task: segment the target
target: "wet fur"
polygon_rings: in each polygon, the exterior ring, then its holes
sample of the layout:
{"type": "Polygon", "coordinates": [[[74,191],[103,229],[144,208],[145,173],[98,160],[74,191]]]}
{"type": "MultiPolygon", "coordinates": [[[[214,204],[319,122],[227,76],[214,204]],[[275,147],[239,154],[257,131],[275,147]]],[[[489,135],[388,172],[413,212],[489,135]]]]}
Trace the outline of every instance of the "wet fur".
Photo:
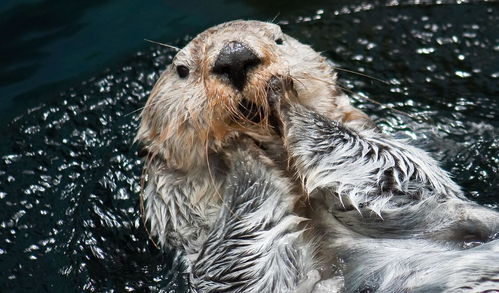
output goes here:
{"type": "Polygon", "coordinates": [[[158,81],[141,115],[141,124],[137,137],[146,151],[143,193],[145,217],[151,234],[162,247],[172,246],[181,248],[186,252],[193,290],[204,292],[330,292],[342,290],[344,276],[345,292],[411,292],[416,289],[422,292],[491,288],[497,284],[497,241],[468,249],[463,249],[493,239],[498,229],[497,213],[466,200],[459,189],[425,152],[372,130],[368,117],[350,105],[348,99],[335,85],[335,74],[324,58],[310,48],[283,34],[275,24],[237,21],[217,26],[202,33],[180,51],[158,81]],[[210,69],[222,45],[233,40],[249,43],[263,61],[262,65],[249,75],[249,85],[241,92],[236,91],[221,78],[213,76],[210,69]],[[262,108],[262,114],[259,124],[247,119],[238,109],[244,99],[262,108]],[[291,86],[276,89],[273,101],[268,105],[269,81],[276,76],[292,79],[291,86]],[[174,67],[180,64],[190,68],[189,78],[179,79],[174,67]],[[281,48],[272,41],[283,37],[286,46],[281,48]],[[323,268],[340,265],[339,271],[323,268]],[[246,134],[258,142],[246,139],[246,134]]]}
{"type": "MultiPolygon", "coordinates": [[[[221,210],[216,222],[193,265],[191,278],[193,286],[198,292],[293,292],[299,283],[307,279],[307,272],[313,271],[315,265],[314,258],[314,244],[304,241],[302,235],[303,229],[299,226],[308,220],[292,213],[298,197],[292,192],[289,180],[277,171],[275,167],[255,145],[250,139],[236,143],[234,151],[229,154],[233,164],[230,168],[221,210]]],[[[308,287],[309,292],[317,280],[308,287]]]]}
{"type": "Polygon", "coordinates": [[[189,255],[198,253],[204,240],[215,223],[221,205],[226,175],[223,166],[227,164],[224,152],[231,149],[230,142],[242,133],[249,134],[272,148],[282,150],[282,146],[274,146],[277,139],[269,125],[267,94],[268,81],[275,75],[285,75],[293,79],[300,96],[300,102],[333,119],[338,119],[360,127],[371,122],[366,115],[350,105],[348,97],[340,92],[335,85],[336,75],[326,59],[309,47],[282,33],[278,25],[255,21],[233,21],[211,28],[200,34],[178,53],[156,83],[141,114],[141,124],[136,137],[148,155],[145,159],[143,193],[145,218],[149,222],[151,235],[159,240],[161,245],[170,244],[183,248],[189,255]],[[248,82],[243,91],[238,91],[223,78],[212,73],[212,68],[218,53],[225,44],[235,40],[245,43],[263,62],[248,74],[248,82]],[[245,99],[262,109],[263,116],[259,123],[253,122],[238,111],[245,99]],[[188,67],[190,72],[187,78],[179,78],[175,67],[180,65],[188,67]],[[283,39],[283,45],[276,44],[275,39],[283,39]]]}
{"type": "Polygon", "coordinates": [[[480,292],[499,288],[499,240],[495,240],[499,231],[499,213],[465,199],[459,188],[428,154],[404,142],[370,130],[355,130],[308,109],[293,100],[293,91],[288,91],[287,95],[277,102],[284,142],[299,178],[302,182],[310,199],[311,210],[309,216],[322,250],[328,251],[342,261],[345,292],[480,292]]]}
{"type": "Polygon", "coordinates": [[[288,108],[284,125],[285,143],[307,193],[312,197],[317,193],[327,193],[331,199],[330,207],[338,219],[362,234],[374,237],[406,238],[413,237],[455,241],[488,241],[499,229],[499,218],[497,213],[465,199],[460,189],[427,153],[404,142],[371,130],[352,130],[338,122],[328,119],[297,104],[288,108]]]}

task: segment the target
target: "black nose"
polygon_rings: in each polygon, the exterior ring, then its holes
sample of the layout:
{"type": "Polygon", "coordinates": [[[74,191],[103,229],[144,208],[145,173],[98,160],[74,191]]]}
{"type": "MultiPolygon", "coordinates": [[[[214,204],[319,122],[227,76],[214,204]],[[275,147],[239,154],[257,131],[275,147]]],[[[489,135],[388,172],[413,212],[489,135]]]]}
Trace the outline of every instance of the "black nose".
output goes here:
{"type": "Polygon", "coordinates": [[[216,60],[213,69],[213,73],[221,75],[226,75],[230,81],[237,89],[242,90],[246,82],[247,73],[251,68],[256,66],[261,63],[261,60],[248,48],[243,44],[236,41],[232,41],[224,46],[220,52],[216,60]]]}

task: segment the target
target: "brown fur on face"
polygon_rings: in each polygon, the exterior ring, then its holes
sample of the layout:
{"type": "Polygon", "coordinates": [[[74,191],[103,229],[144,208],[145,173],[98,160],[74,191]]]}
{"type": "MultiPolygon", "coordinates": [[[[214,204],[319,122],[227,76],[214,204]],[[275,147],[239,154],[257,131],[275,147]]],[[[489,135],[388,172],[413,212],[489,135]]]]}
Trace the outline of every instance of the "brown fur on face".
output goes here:
{"type": "Polygon", "coordinates": [[[369,121],[365,114],[351,106],[347,97],[341,93],[336,85],[336,76],[326,59],[309,47],[282,33],[279,25],[255,21],[233,21],[211,28],[200,34],[176,55],[171,65],[167,67],[154,87],[141,115],[142,120],[137,137],[151,154],[161,156],[170,166],[181,169],[191,168],[205,161],[207,151],[218,151],[228,139],[242,132],[256,133],[260,136],[271,136],[272,132],[268,124],[268,112],[267,89],[269,81],[273,76],[280,76],[292,79],[301,103],[333,119],[347,121],[352,120],[364,122],[369,121]],[[246,45],[262,62],[248,72],[246,84],[242,91],[237,90],[225,77],[213,73],[213,67],[218,54],[225,45],[235,40],[246,45]],[[240,108],[243,101],[249,101],[251,105],[259,108],[257,122],[252,121],[241,112],[240,108]],[[186,66],[189,70],[189,75],[183,79],[177,75],[177,66],[186,66]],[[277,44],[276,39],[282,39],[284,44],[277,44]]]}

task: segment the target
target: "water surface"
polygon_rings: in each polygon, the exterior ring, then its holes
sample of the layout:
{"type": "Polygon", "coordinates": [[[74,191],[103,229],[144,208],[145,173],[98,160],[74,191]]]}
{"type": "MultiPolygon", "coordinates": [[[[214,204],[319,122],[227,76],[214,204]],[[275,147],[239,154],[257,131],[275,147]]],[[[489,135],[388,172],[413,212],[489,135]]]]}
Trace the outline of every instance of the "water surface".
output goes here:
{"type": "MultiPolygon", "coordinates": [[[[106,71],[93,66],[90,78],[65,84],[63,89],[40,100],[33,97],[17,117],[10,120],[3,130],[0,154],[0,292],[73,292],[78,291],[105,292],[186,292],[185,279],[172,251],[161,253],[148,238],[141,220],[138,195],[141,164],[132,140],[138,125],[138,109],[143,106],[154,83],[174,54],[171,50],[151,44],[133,53],[126,54],[106,71]]],[[[498,137],[499,85],[499,4],[477,0],[471,3],[419,1],[415,4],[392,1],[388,3],[332,4],[307,12],[286,11],[279,18],[284,31],[322,51],[339,67],[364,73],[387,82],[382,82],[340,70],[340,81],[347,92],[353,92],[356,105],[370,114],[385,131],[408,139],[431,152],[464,188],[469,197],[493,208],[499,205],[498,189],[499,141],[498,137]]],[[[189,38],[171,39],[182,46],[189,38]]],[[[96,7],[110,2],[95,2],[96,7]]]]}

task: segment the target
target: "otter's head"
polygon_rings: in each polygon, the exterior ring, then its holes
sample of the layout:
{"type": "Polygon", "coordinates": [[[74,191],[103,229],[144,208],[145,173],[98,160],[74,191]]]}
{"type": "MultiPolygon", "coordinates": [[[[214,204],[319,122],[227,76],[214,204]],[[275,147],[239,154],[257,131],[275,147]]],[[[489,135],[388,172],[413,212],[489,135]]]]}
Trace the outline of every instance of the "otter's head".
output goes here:
{"type": "Polygon", "coordinates": [[[200,34],[178,53],[157,82],[142,113],[142,121],[137,137],[144,145],[150,153],[161,156],[170,164],[179,168],[187,168],[203,160],[207,151],[216,151],[231,137],[245,131],[256,132],[260,135],[270,135],[271,131],[268,125],[268,115],[267,88],[269,82],[275,75],[292,79],[300,102],[335,119],[341,119],[342,108],[346,105],[335,85],[335,75],[325,58],[310,48],[282,32],[280,27],[275,24],[256,21],[232,21],[211,28],[200,34]]]}

